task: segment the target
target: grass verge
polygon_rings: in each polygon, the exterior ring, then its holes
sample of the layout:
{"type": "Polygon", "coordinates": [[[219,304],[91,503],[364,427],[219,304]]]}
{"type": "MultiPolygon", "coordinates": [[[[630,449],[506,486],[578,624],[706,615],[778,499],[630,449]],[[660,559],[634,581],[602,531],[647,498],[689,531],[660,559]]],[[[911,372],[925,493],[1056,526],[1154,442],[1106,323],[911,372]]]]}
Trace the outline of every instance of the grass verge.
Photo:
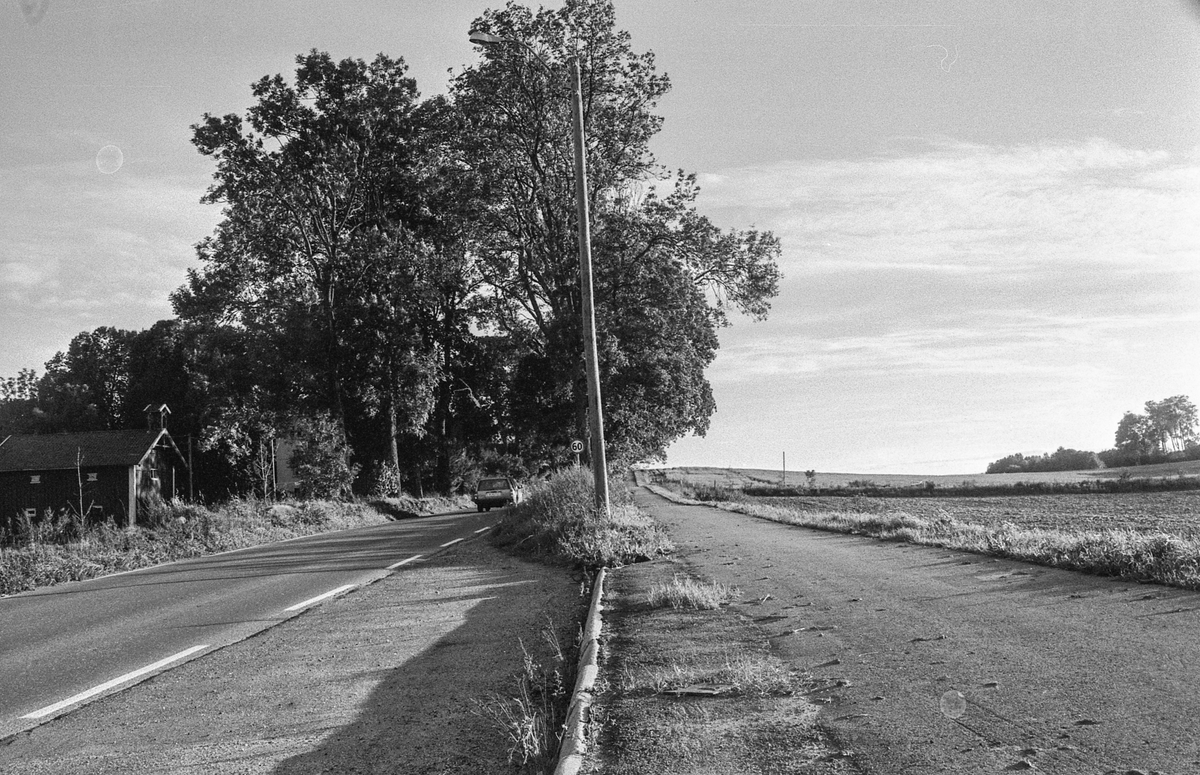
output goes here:
{"type": "Polygon", "coordinates": [[[653,589],[674,585],[681,576],[676,565],[657,562],[626,567],[609,575],[606,622],[607,642],[601,689],[593,711],[599,727],[594,772],[615,775],[654,773],[670,775],[803,772],[824,775],[855,772],[849,760],[829,743],[817,725],[817,707],[804,696],[814,685],[809,676],[791,671],[772,652],[757,624],[726,607],[704,610],[687,607],[653,607],[649,601],[653,589]],[[689,687],[706,686],[713,695],[688,694],[689,687]]]}
{"type": "Polygon", "coordinates": [[[235,499],[211,509],[199,505],[179,503],[163,504],[153,510],[151,524],[121,529],[110,523],[89,526],[67,514],[52,515],[35,523],[29,522],[0,549],[0,595],[9,595],[45,586],[142,568],[166,562],[270,543],[300,536],[381,523],[402,514],[432,513],[442,504],[438,501],[390,500],[373,505],[364,502],[308,501],[283,504],[254,499],[235,499]]]}
{"type": "Polygon", "coordinates": [[[611,502],[609,515],[601,514],[594,507],[593,481],[590,472],[584,469],[566,469],[555,474],[547,481],[534,486],[521,504],[507,509],[492,535],[493,543],[514,553],[547,563],[587,568],[614,567],[663,555],[673,550],[670,540],[654,520],[636,508],[628,489],[614,482],[610,484],[611,502]]]}
{"type": "MultiPolygon", "coordinates": [[[[871,536],[885,540],[903,541],[1025,561],[1048,566],[1137,581],[1147,581],[1189,589],[1200,589],[1200,539],[1162,533],[1148,534],[1130,530],[1075,531],[1028,528],[1007,524],[988,526],[959,521],[947,516],[932,519],[916,517],[903,512],[799,511],[742,500],[709,503],[714,507],[784,523],[830,531],[871,536]]],[[[688,502],[688,498],[661,486],[649,485],[652,490],[674,500],[688,502]]]]}
{"type": "MultiPolygon", "coordinates": [[[[673,548],[661,526],[635,506],[628,488],[610,482],[610,510],[606,515],[594,507],[594,479],[586,469],[566,469],[555,474],[547,481],[533,486],[522,504],[508,508],[490,536],[493,544],[509,552],[541,563],[590,570],[602,567],[616,567],[660,556],[673,548]]],[[[516,679],[517,690],[512,697],[493,697],[479,704],[479,712],[488,716],[505,731],[511,746],[509,750],[510,761],[521,764],[527,771],[548,772],[554,769],[575,679],[575,660],[565,663],[559,648],[557,665],[549,670],[526,658],[526,670],[516,679]]]]}

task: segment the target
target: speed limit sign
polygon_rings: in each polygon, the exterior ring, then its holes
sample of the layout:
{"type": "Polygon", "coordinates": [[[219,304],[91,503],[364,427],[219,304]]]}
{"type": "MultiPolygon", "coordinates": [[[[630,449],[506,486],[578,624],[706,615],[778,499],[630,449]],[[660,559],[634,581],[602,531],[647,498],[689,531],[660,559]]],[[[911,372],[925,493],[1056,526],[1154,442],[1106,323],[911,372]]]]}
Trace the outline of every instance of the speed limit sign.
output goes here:
{"type": "Polygon", "coordinates": [[[579,440],[573,440],[571,443],[571,451],[577,454],[582,452],[584,448],[583,442],[579,440]]]}

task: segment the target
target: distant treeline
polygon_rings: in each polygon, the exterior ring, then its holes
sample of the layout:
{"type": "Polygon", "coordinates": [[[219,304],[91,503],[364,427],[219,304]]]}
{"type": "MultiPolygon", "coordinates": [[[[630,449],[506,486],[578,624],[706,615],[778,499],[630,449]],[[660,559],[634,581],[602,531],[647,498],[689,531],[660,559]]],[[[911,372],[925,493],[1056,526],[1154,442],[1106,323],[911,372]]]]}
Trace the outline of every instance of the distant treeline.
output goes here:
{"type": "Polygon", "coordinates": [[[1126,467],[1184,460],[1200,460],[1200,439],[1197,435],[1197,409],[1186,395],[1177,395],[1158,401],[1146,401],[1144,414],[1126,412],[1117,426],[1114,448],[1098,452],[1078,450],[1061,447],[1052,454],[1034,455],[1013,454],[999,459],[988,465],[985,473],[1024,473],[1086,470],[1108,467],[1126,467]]]}

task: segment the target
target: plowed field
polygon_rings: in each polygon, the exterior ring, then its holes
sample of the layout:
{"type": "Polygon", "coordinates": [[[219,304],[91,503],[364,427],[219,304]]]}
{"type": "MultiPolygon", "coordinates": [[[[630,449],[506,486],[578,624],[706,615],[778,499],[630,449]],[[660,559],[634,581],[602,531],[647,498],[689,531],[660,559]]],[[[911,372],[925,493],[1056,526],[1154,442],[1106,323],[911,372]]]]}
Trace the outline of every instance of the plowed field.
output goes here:
{"type": "Polygon", "coordinates": [[[1010,523],[1021,527],[1081,531],[1125,529],[1150,533],[1169,533],[1182,536],[1200,537],[1200,491],[1178,492],[1050,495],[967,498],[916,497],[912,498],[824,497],[758,498],[754,501],[800,511],[834,511],[903,512],[917,517],[931,519],[948,517],[959,521],[991,526],[1010,523]]]}

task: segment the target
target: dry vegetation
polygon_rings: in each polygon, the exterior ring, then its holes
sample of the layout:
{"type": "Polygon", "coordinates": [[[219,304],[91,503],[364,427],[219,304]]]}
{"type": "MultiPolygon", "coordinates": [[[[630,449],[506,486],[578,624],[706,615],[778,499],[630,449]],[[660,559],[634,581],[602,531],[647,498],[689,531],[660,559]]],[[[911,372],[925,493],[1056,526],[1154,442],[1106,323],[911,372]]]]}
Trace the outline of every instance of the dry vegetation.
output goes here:
{"type": "Polygon", "coordinates": [[[610,483],[610,514],[599,514],[593,505],[594,493],[591,473],[585,469],[566,469],[556,474],[548,481],[535,485],[523,503],[507,509],[492,535],[493,543],[520,555],[544,562],[589,568],[612,567],[653,558],[671,552],[672,546],[664,531],[648,516],[635,507],[627,488],[610,483]]]}
{"type": "Polygon", "coordinates": [[[669,583],[656,584],[649,590],[648,601],[651,607],[690,608],[696,610],[711,610],[729,602],[737,593],[737,589],[719,582],[703,582],[690,577],[682,577],[676,574],[669,583]]]}

